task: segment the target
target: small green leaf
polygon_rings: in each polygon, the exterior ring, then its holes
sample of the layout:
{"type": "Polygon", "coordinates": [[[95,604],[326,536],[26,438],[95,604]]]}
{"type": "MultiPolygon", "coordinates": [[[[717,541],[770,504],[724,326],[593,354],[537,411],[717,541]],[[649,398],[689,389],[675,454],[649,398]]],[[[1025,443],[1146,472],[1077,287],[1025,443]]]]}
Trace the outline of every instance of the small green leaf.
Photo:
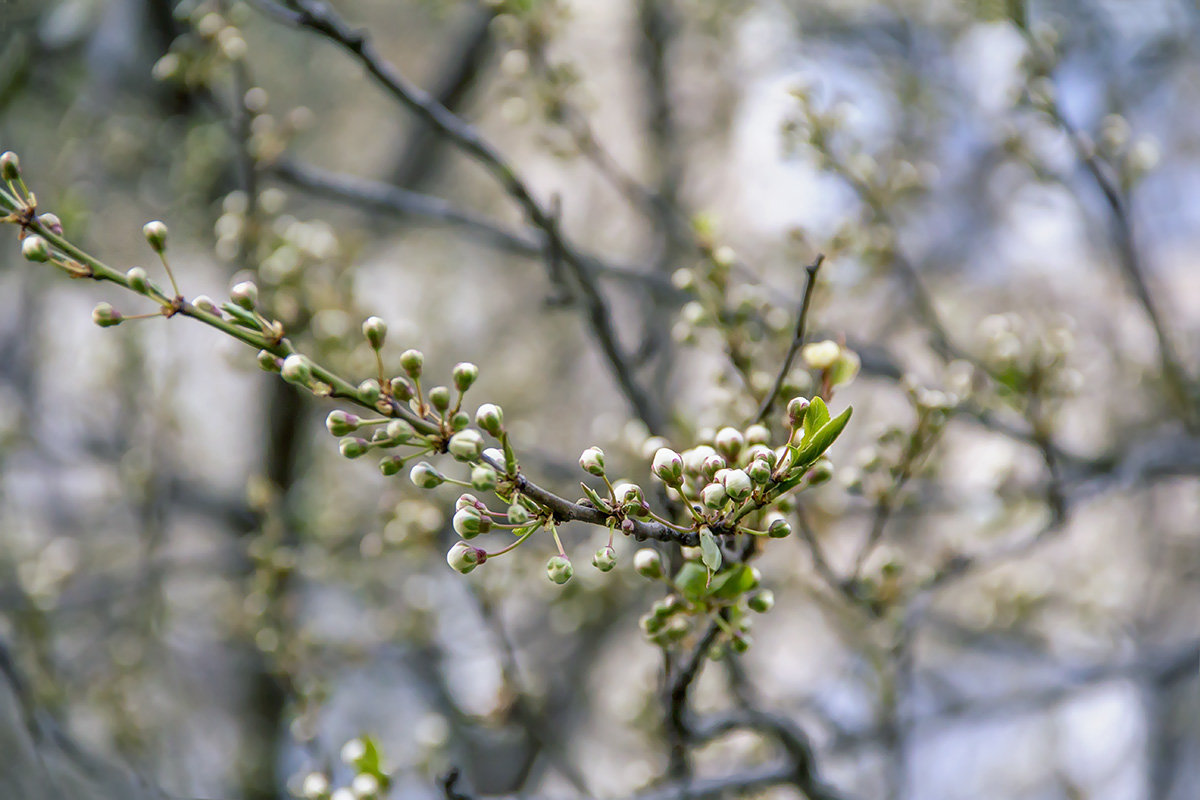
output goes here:
{"type": "Polygon", "coordinates": [[[222,310],[234,318],[236,322],[245,327],[256,330],[261,330],[261,326],[258,321],[252,313],[230,302],[226,302],[221,305],[222,310]]]}
{"type": "MultiPolygon", "coordinates": [[[[852,413],[852,406],[848,408],[837,417],[828,421],[810,436],[806,436],[804,444],[797,453],[796,464],[802,467],[806,467],[815,461],[828,449],[845,428],[852,413]]],[[[811,416],[813,410],[810,406],[809,415],[811,416]]],[[[806,427],[808,419],[806,416],[806,427]]]]}
{"type": "Polygon", "coordinates": [[[674,583],[683,596],[690,601],[695,602],[703,598],[707,592],[709,573],[707,568],[698,562],[690,561],[684,564],[674,578],[674,583]]]}
{"type": "Polygon", "coordinates": [[[737,564],[714,577],[709,585],[709,594],[716,599],[725,600],[734,600],[757,585],[757,581],[751,568],[744,564],[737,564]]]}
{"type": "Polygon", "coordinates": [[[806,445],[812,439],[813,435],[829,422],[830,414],[827,406],[820,396],[814,396],[811,400],[803,422],[804,433],[801,444],[806,445]]]}
{"type": "Polygon", "coordinates": [[[598,493],[580,481],[580,485],[586,495],[596,508],[603,511],[607,509],[605,502],[598,493]]]}
{"type": "Polygon", "coordinates": [[[702,562],[711,572],[715,572],[720,569],[722,562],[721,550],[717,544],[712,532],[707,526],[700,529],[699,536],[702,562]]]}

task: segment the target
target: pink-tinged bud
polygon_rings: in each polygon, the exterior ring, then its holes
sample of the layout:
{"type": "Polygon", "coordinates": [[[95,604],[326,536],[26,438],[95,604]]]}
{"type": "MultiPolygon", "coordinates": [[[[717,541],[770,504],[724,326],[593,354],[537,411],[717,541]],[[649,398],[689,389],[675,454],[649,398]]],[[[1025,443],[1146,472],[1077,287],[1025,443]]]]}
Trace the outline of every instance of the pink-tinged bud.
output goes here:
{"type": "Polygon", "coordinates": [[[369,405],[373,406],[381,398],[382,394],[381,388],[378,380],[372,378],[361,381],[358,387],[358,395],[360,400],[369,405]]]}
{"type": "Polygon", "coordinates": [[[380,473],[386,477],[390,477],[399,474],[405,464],[405,460],[402,456],[394,455],[384,456],[379,463],[380,473]]]}
{"type": "Polygon", "coordinates": [[[414,349],[410,349],[403,352],[400,357],[400,364],[410,378],[417,379],[421,376],[423,366],[424,356],[420,351],[414,349]]]}
{"type": "Polygon", "coordinates": [[[631,483],[621,483],[615,487],[614,493],[617,504],[625,513],[636,515],[641,511],[644,500],[644,496],[640,487],[631,483]]]}
{"type": "Polygon", "coordinates": [[[257,363],[262,371],[276,373],[280,372],[283,360],[266,350],[260,350],[257,355],[257,363]]]}
{"type": "Polygon", "coordinates": [[[330,412],[327,416],[326,421],[326,426],[331,435],[340,437],[345,436],[356,431],[361,423],[361,418],[351,413],[339,409],[330,412]]]}
{"type": "Polygon", "coordinates": [[[396,377],[390,380],[391,393],[394,398],[402,402],[406,402],[415,397],[415,388],[409,379],[402,377],[396,377]]]}
{"type": "Polygon", "coordinates": [[[726,427],[717,432],[714,443],[719,453],[731,464],[736,463],[739,456],[745,444],[745,440],[741,432],[731,427],[726,427]]]}
{"type": "Polygon", "coordinates": [[[49,246],[45,239],[40,236],[34,235],[30,235],[23,240],[21,245],[23,257],[32,262],[44,263],[50,259],[51,251],[49,246]]]}
{"type": "Polygon", "coordinates": [[[453,382],[457,390],[461,393],[466,392],[476,381],[479,373],[478,368],[475,364],[467,362],[462,362],[455,365],[452,372],[452,376],[453,382]]]}
{"type": "Polygon", "coordinates": [[[161,221],[156,220],[148,223],[143,227],[143,233],[147,241],[155,252],[160,253],[164,252],[166,248],[167,238],[168,233],[167,226],[161,221]]]}
{"type": "Polygon", "coordinates": [[[547,563],[546,568],[548,578],[556,584],[562,585],[569,581],[573,575],[573,568],[570,561],[564,556],[558,555],[550,558],[547,563]]]}
{"type": "Polygon", "coordinates": [[[387,325],[380,317],[372,316],[366,319],[362,325],[362,331],[371,348],[377,351],[381,349],[386,338],[387,332],[387,325]]]}
{"type": "Polygon", "coordinates": [[[753,482],[745,471],[738,469],[732,469],[725,472],[721,484],[730,498],[736,502],[740,502],[750,496],[753,490],[753,482]]]}
{"type": "Polygon", "coordinates": [[[802,425],[810,404],[808,399],[801,397],[795,397],[787,404],[787,420],[790,427],[794,429],[799,429],[802,425]]]}
{"type": "Polygon", "coordinates": [[[479,427],[493,437],[499,438],[503,431],[503,411],[498,405],[487,403],[479,407],[475,416],[475,422],[479,427]]]}
{"type": "Polygon", "coordinates": [[[634,558],[634,569],[640,575],[646,578],[654,580],[661,579],[664,574],[661,555],[656,551],[650,548],[642,548],[637,551],[634,558]]]}
{"type": "Polygon", "coordinates": [[[52,233],[59,236],[63,236],[63,226],[59,217],[55,214],[47,212],[42,214],[37,217],[37,221],[46,229],[52,233]]]}
{"type": "Polygon", "coordinates": [[[447,554],[447,562],[451,568],[463,574],[467,574],[486,561],[487,555],[486,551],[472,546],[463,541],[459,541],[452,546],[447,554]]]}
{"type": "Polygon", "coordinates": [[[593,566],[601,572],[609,572],[616,566],[616,556],[615,549],[609,545],[605,545],[596,551],[592,560],[593,566]]]}
{"type": "Polygon", "coordinates": [[[360,457],[368,452],[370,448],[370,444],[365,439],[358,437],[350,437],[342,439],[339,443],[339,449],[342,456],[349,459],[355,459],[360,457]]]}
{"type": "Polygon", "coordinates": [[[690,475],[695,476],[699,476],[704,468],[704,463],[708,457],[715,455],[716,451],[711,447],[707,445],[701,445],[683,452],[682,456],[685,472],[690,475]]]}
{"type": "Polygon", "coordinates": [[[291,354],[284,359],[281,369],[281,374],[284,380],[295,385],[308,386],[313,379],[311,362],[305,356],[298,354],[291,354]]]}
{"type": "Polygon", "coordinates": [[[108,302],[100,302],[94,309],[92,314],[93,322],[100,327],[111,327],[120,324],[123,319],[122,315],[118,312],[108,302]]]}
{"type": "Polygon", "coordinates": [[[705,458],[701,470],[701,475],[711,480],[718,471],[727,467],[727,461],[721,456],[715,453],[705,458]]]}
{"type": "Polygon", "coordinates": [[[719,510],[723,508],[728,500],[728,495],[724,486],[719,483],[710,483],[701,492],[701,499],[704,505],[709,508],[715,510],[719,510]]]}
{"type": "Polygon", "coordinates": [[[445,481],[445,477],[427,462],[421,461],[413,467],[410,473],[410,479],[415,486],[424,489],[431,489],[436,487],[445,481]]]}
{"type": "Polygon", "coordinates": [[[678,488],[682,484],[684,464],[681,455],[666,447],[658,449],[654,456],[652,464],[652,473],[667,485],[678,488]]]}
{"type": "Polygon", "coordinates": [[[212,299],[205,295],[199,295],[192,301],[192,305],[199,310],[218,317],[222,317],[222,312],[212,299]]]}
{"type": "Polygon", "coordinates": [[[415,436],[415,431],[411,425],[406,420],[398,419],[394,419],[388,423],[385,430],[388,442],[392,444],[403,444],[407,442],[415,436]]]}
{"type": "Polygon", "coordinates": [[[767,484],[771,478],[772,469],[768,462],[762,459],[754,459],[748,466],[745,471],[753,483],[760,486],[767,484]]]}
{"type": "Polygon", "coordinates": [[[19,158],[13,151],[7,151],[0,155],[0,177],[7,181],[15,181],[21,178],[19,158]]]}
{"type": "Polygon", "coordinates": [[[464,539],[471,539],[490,530],[492,523],[490,518],[484,515],[474,507],[465,507],[457,510],[452,519],[452,526],[456,533],[464,539]]]}
{"type": "Polygon", "coordinates": [[[230,294],[232,302],[236,305],[248,311],[252,311],[257,307],[258,301],[258,288],[252,281],[242,281],[233,286],[230,294]]]}
{"type": "Polygon", "coordinates": [[[605,473],[605,463],[603,451],[597,447],[589,447],[582,452],[579,461],[580,467],[585,471],[596,476],[603,476],[605,473]]]}

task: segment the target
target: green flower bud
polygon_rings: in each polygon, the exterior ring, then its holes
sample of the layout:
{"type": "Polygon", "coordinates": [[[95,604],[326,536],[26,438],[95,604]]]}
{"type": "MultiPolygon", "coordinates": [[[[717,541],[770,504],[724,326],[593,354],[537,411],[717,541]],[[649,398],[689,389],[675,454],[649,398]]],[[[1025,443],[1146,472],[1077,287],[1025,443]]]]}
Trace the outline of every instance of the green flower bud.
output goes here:
{"type": "Polygon", "coordinates": [[[248,311],[253,311],[256,307],[258,303],[258,288],[252,281],[242,281],[233,286],[230,293],[231,299],[234,304],[248,311]]]}
{"type": "Polygon", "coordinates": [[[685,472],[690,475],[695,476],[699,476],[704,467],[705,460],[716,452],[713,448],[707,445],[701,445],[686,451],[682,454],[682,458],[685,472]]]}
{"type": "Polygon", "coordinates": [[[768,589],[762,589],[751,595],[748,599],[747,604],[750,609],[758,613],[765,613],[769,611],[774,607],[775,599],[772,591],[768,589]]]}
{"type": "Polygon", "coordinates": [[[451,455],[458,461],[469,462],[478,460],[483,450],[483,439],[479,432],[473,429],[465,429],[453,435],[448,444],[448,449],[451,455]]]}
{"type": "Polygon", "coordinates": [[[148,294],[150,287],[147,273],[143,268],[134,266],[127,271],[125,276],[131,289],[136,292],[143,295],[148,294]]]}
{"type": "Polygon", "coordinates": [[[478,535],[486,533],[490,530],[492,523],[490,518],[482,514],[478,509],[471,507],[465,507],[456,511],[452,519],[452,526],[456,533],[464,539],[471,539],[478,535]]]}
{"type": "Polygon", "coordinates": [[[421,461],[412,468],[410,472],[410,479],[415,486],[424,489],[431,489],[436,487],[443,483],[445,479],[443,475],[427,462],[421,461]]]}
{"type": "Polygon", "coordinates": [[[546,568],[547,574],[550,580],[556,584],[562,585],[569,581],[573,575],[573,568],[570,561],[564,556],[558,555],[550,558],[547,563],[546,568]]]}
{"type": "Polygon", "coordinates": [[[167,227],[163,222],[156,220],[147,223],[143,228],[143,233],[147,241],[155,252],[160,253],[164,252],[166,248],[167,236],[168,232],[167,227]]]}
{"type": "Polygon", "coordinates": [[[381,349],[386,338],[387,332],[387,325],[379,316],[370,316],[362,323],[362,331],[371,348],[377,351],[381,349]]]}
{"type": "Polygon", "coordinates": [[[835,342],[831,340],[826,340],[821,342],[806,344],[801,351],[801,357],[810,368],[824,370],[832,366],[838,358],[841,352],[841,347],[835,342]]]}
{"type": "Polygon", "coordinates": [[[13,151],[7,151],[0,155],[0,177],[7,181],[15,181],[19,180],[21,175],[20,170],[19,158],[13,151]]]}
{"type": "Polygon", "coordinates": [[[771,478],[772,469],[768,462],[762,459],[756,459],[750,462],[746,469],[746,473],[754,484],[761,486],[767,484],[771,478]]]}
{"type": "Polygon", "coordinates": [[[677,488],[682,484],[684,464],[681,455],[666,447],[657,449],[652,462],[652,473],[667,485],[677,488]]]}
{"type": "Polygon", "coordinates": [[[712,483],[705,486],[701,493],[701,499],[704,505],[709,508],[715,510],[719,510],[723,508],[728,500],[728,495],[725,487],[718,483],[712,483]]]}
{"type": "Polygon", "coordinates": [[[364,402],[372,406],[379,400],[382,395],[380,384],[375,378],[370,378],[362,381],[358,386],[358,396],[364,402]]]}
{"type": "Polygon", "coordinates": [[[792,429],[799,429],[802,425],[810,404],[808,399],[801,397],[795,397],[787,404],[787,422],[792,429]]]}
{"type": "Polygon", "coordinates": [[[507,510],[507,519],[510,524],[519,525],[524,525],[530,520],[531,516],[529,511],[525,506],[518,502],[514,502],[507,510]]]}
{"type": "Polygon", "coordinates": [[[448,388],[444,386],[436,386],[428,391],[428,398],[431,404],[437,411],[442,412],[446,411],[450,405],[450,392],[448,388]]]}
{"type": "Polygon", "coordinates": [[[463,541],[459,541],[454,544],[447,553],[447,562],[451,568],[463,574],[467,574],[487,560],[487,551],[472,546],[463,541]]]}
{"type": "Polygon", "coordinates": [[[122,315],[113,308],[112,305],[106,302],[101,302],[95,306],[92,314],[93,322],[100,327],[111,327],[120,324],[123,319],[122,315]]]}
{"type": "Polygon", "coordinates": [[[359,437],[348,437],[342,439],[339,443],[339,449],[342,456],[349,459],[356,459],[367,453],[370,449],[370,445],[367,440],[359,437]]]}
{"type": "Polygon", "coordinates": [[[221,310],[212,299],[205,295],[197,295],[192,302],[192,305],[199,310],[218,317],[223,317],[221,310]]]}
{"type": "Polygon", "coordinates": [[[791,534],[791,525],[782,515],[774,514],[769,517],[768,534],[771,538],[785,538],[791,534]]]}
{"type": "Polygon", "coordinates": [[[331,435],[340,437],[345,436],[356,431],[361,423],[361,418],[351,413],[339,409],[330,412],[327,416],[326,421],[326,426],[331,435]]]}
{"type": "Polygon", "coordinates": [[[410,349],[403,352],[400,357],[400,362],[401,366],[410,378],[417,379],[421,376],[424,357],[420,351],[414,349],[410,349]]]}
{"type": "Polygon", "coordinates": [[[282,360],[267,350],[260,350],[257,355],[257,361],[259,366],[263,371],[277,373],[281,370],[282,360]]]}
{"type": "Polygon", "coordinates": [[[644,634],[648,636],[654,636],[663,630],[667,624],[667,618],[663,617],[659,617],[649,613],[639,617],[639,627],[644,634]]]}
{"type": "Polygon", "coordinates": [[[741,432],[731,427],[726,427],[717,432],[714,442],[717,450],[730,464],[736,463],[739,456],[745,444],[745,440],[741,432]]]}
{"type": "Polygon", "coordinates": [[[651,614],[656,617],[663,619],[667,618],[682,610],[683,606],[678,596],[674,594],[672,594],[657,601],[652,605],[651,614]]]}
{"type": "Polygon", "coordinates": [[[379,463],[380,472],[386,477],[390,477],[398,474],[403,468],[405,464],[405,460],[402,456],[394,455],[390,455],[383,458],[379,463]]]}
{"type": "Polygon", "coordinates": [[[21,247],[23,257],[30,261],[41,263],[47,262],[50,258],[51,254],[50,248],[46,240],[40,236],[36,235],[30,235],[23,240],[21,247]]]}
{"type": "Polygon", "coordinates": [[[750,496],[753,489],[753,482],[745,471],[738,469],[726,470],[721,483],[728,496],[736,502],[740,502],[750,496]]]}
{"type": "Polygon", "coordinates": [[[406,402],[412,399],[415,395],[415,389],[411,381],[404,377],[396,377],[390,380],[391,393],[394,398],[402,402],[406,402]]]}
{"type": "Polygon", "coordinates": [[[452,372],[453,383],[459,392],[465,392],[474,384],[478,377],[478,368],[475,364],[467,362],[462,362],[455,365],[452,372]]]}
{"type": "Polygon", "coordinates": [[[833,466],[831,461],[827,458],[822,457],[815,462],[809,470],[807,474],[808,486],[816,486],[827,482],[833,477],[833,466]]]}
{"type": "Polygon", "coordinates": [[[478,408],[475,417],[476,424],[483,430],[494,437],[499,438],[503,431],[503,413],[500,406],[486,402],[478,408]]]}
{"type": "Polygon", "coordinates": [[[464,412],[459,411],[452,416],[450,421],[451,429],[456,432],[463,430],[470,424],[470,416],[464,412]]]}
{"type": "Polygon", "coordinates": [[[769,429],[764,425],[756,423],[747,428],[745,432],[745,440],[747,444],[751,446],[768,444],[770,437],[769,429]]]}
{"type": "Polygon", "coordinates": [[[473,488],[483,491],[488,491],[495,488],[498,478],[496,471],[488,465],[484,464],[478,464],[472,470],[470,482],[473,488]]]}
{"type": "Polygon", "coordinates": [[[655,550],[650,548],[642,548],[637,551],[634,558],[634,569],[640,575],[646,578],[654,580],[661,579],[664,574],[661,555],[655,550]]]}
{"type": "Polygon", "coordinates": [[[724,458],[718,454],[714,453],[704,459],[701,469],[700,474],[709,480],[713,479],[718,471],[727,467],[728,465],[724,458]]]}
{"type": "Polygon", "coordinates": [[[415,436],[415,431],[410,424],[406,420],[398,419],[393,419],[386,425],[386,434],[389,441],[394,444],[403,444],[407,442],[415,436]]]}
{"type": "Polygon", "coordinates": [[[284,380],[295,385],[306,386],[312,381],[312,365],[308,358],[299,354],[291,354],[284,359],[281,369],[281,374],[284,380]]]}
{"type": "Polygon", "coordinates": [[[579,462],[581,468],[585,471],[596,476],[603,476],[605,472],[604,452],[600,448],[592,446],[584,450],[580,457],[579,462]]]}
{"type": "Polygon", "coordinates": [[[593,566],[600,571],[606,573],[612,570],[616,565],[616,556],[615,549],[609,545],[605,545],[596,551],[592,560],[593,566]]]}

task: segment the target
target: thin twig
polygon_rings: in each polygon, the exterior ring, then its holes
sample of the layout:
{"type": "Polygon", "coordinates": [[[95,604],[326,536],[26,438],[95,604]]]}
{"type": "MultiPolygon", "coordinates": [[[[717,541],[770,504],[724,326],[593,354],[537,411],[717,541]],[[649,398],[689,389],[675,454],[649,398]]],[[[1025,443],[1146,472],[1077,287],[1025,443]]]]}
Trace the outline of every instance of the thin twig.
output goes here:
{"type": "Polygon", "coordinates": [[[814,261],[806,268],[806,282],[792,342],[771,390],[764,400],[756,417],[756,422],[762,422],[771,411],[793,362],[803,343],[807,319],[818,272],[825,259],[824,254],[818,254],[814,261]]]}

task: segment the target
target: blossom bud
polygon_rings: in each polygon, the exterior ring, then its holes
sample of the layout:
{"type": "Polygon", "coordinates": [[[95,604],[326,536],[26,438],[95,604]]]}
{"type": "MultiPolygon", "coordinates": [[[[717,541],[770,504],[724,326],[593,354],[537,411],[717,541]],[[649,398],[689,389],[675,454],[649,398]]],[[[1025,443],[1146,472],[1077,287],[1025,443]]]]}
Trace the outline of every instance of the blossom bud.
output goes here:
{"type": "Polygon", "coordinates": [[[763,459],[755,459],[746,467],[746,473],[754,484],[761,486],[766,484],[771,480],[772,469],[769,463],[763,459]]]}
{"type": "Polygon", "coordinates": [[[568,558],[558,555],[550,558],[547,563],[546,567],[547,575],[552,582],[561,585],[569,581],[573,575],[573,568],[568,558]]]}
{"type": "Polygon", "coordinates": [[[230,295],[232,302],[236,305],[248,311],[253,311],[256,307],[258,303],[258,288],[252,281],[243,281],[234,285],[231,290],[230,295]]]}
{"type": "Polygon", "coordinates": [[[487,555],[486,551],[472,546],[463,541],[459,541],[454,544],[447,553],[447,562],[451,568],[463,574],[467,574],[486,561],[487,555]]]}
{"type": "Polygon", "coordinates": [[[365,439],[358,437],[349,437],[341,439],[339,445],[339,449],[342,456],[349,459],[355,459],[360,457],[368,452],[370,448],[369,443],[365,439]]]}
{"type": "Polygon", "coordinates": [[[478,426],[486,432],[494,437],[499,438],[503,430],[503,413],[501,407],[492,403],[487,403],[480,406],[477,411],[475,417],[475,421],[478,426]]]}
{"type": "Polygon", "coordinates": [[[711,455],[715,454],[715,450],[711,447],[707,445],[701,445],[683,452],[682,456],[685,472],[691,475],[698,476],[703,469],[705,460],[711,455]]]}
{"type": "Polygon", "coordinates": [[[682,483],[683,469],[684,467],[682,457],[671,449],[663,447],[658,449],[654,456],[652,464],[652,473],[669,486],[678,488],[682,483]]]}
{"type": "Polygon", "coordinates": [[[405,460],[402,456],[394,455],[390,455],[383,458],[379,463],[380,473],[386,477],[390,477],[398,474],[404,468],[405,460]]]}
{"type": "Polygon", "coordinates": [[[414,349],[410,349],[403,352],[400,357],[400,365],[411,379],[418,379],[422,372],[424,357],[420,351],[414,349]]]}
{"type": "Polygon", "coordinates": [[[427,462],[421,461],[410,470],[410,479],[415,486],[424,489],[431,489],[436,487],[443,483],[446,478],[427,462]]]}
{"type": "Polygon", "coordinates": [[[43,237],[36,235],[31,235],[22,240],[22,255],[29,261],[41,263],[49,260],[51,253],[48,243],[43,237]]]}
{"type": "Polygon", "coordinates": [[[600,448],[592,446],[584,450],[580,457],[579,462],[581,468],[585,471],[596,476],[603,476],[605,472],[604,452],[600,448]]]}
{"type": "Polygon", "coordinates": [[[721,483],[729,497],[736,502],[740,502],[749,496],[753,490],[753,482],[744,470],[734,469],[725,472],[721,483]]]}
{"type": "Polygon", "coordinates": [[[614,548],[609,545],[605,545],[597,550],[593,556],[592,562],[596,569],[602,572],[609,572],[616,566],[616,554],[614,548]]]}
{"type": "Polygon", "coordinates": [[[389,385],[392,397],[402,402],[406,402],[412,399],[415,395],[415,390],[413,385],[406,377],[395,377],[390,380],[389,385]]]}
{"type": "Polygon", "coordinates": [[[474,384],[478,377],[478,368],[475,364],[467,362],[462,362],[455,365],[452,372],[452,376],[453,382],[456,388],[460,393],[465,392],[474,384]]]}
{"type": "Polygon", "coordinates": [[[747,444],[751,446],[760,445],[765,445],[769,442],[770,434],[769,429],[763,424],[756,423],[747,428],[745,432],[745,439],[747,444]]]}
{"type": "Polygon", "coordinates": [[[307,357],[299,354],[291,354],[284,359],[281,369],[281,376],[290,383],[303,386],[307,386],[312,381],[312,366],[307,357]]]}
{"type": "Polygon", "coordinates": [[[448,449],[451,455],[457,460],[467,462],[478,460],[482,452],[483,446],[483,440],[479,432],[473,429],[465,429],[453,435],[448,444],[448,449]]]}
{"type": "Polygon", "coordinates": [[[301,783],[300,796],[307,800],[321,800],[329,795],[330,786],[328,778],[324,774],[317,772],[313,772],[306,775],[301,783]]]}
{"type": "Polygon", "coordinates": [[[92,314],[93,322],[100,327],[111,327],[120,324],[123,319],[122,315],[112,307],[112,305],[106,302],[101,302],[95,306],[92,314]]]}
{"type": "Polygon", "coordinates": [[[627,483],[622,483],[615,487],[614,492],[617,504],[627,513],[636,514],[642,510],[643,500],[643,493],[640,487],[635,484],[627,483]]]}
{"type": "Polygon", "coordinates": [[[127,271],[125,276],[131,289],[136,292],[144,295],[148,293],[150,288],[148,276],[146,272],[143,268],[134,266],[127,271]]]}
{"type": "Polygon", "coordinates": [[[394,444],[404,444],[416,434],[410,423],[402,419],[394,419],[389,422],[385,429],[388,441],[394,444]]]}
{"type": "Polygon", "coordinates": [[[719,453],[725,458],[728,463],[735,463],[745,444],[745,440],[741,432],[731,427],[724,427],[716,435],[714,442],[719,453]]]}
{"type": "Polygon", "coordinates": [[[7,151],[0,155],[0,177],[7,181],[15,181],[20,179],[20,167],[18,155],[11,151],[7,151]]]}
{"type": "Polygon", "coordinates": [[[358,396],[364,402],[372,406],[379,400],[382,395],[381,388],[379,382],[373,378],[362,380],[358,387],[358,396]]]}
{"type": "Polygon", "coordinates": [[[490,517],[485,516],[477,509],[473,507],[465,507],[457,510],[452,519],[452,526],[456,533],[464,539],[470,539],[480,534],[487,533],[492,525],[490,517]]]}
{"type": "Polygon", "coordinates": [[[773,515],[768,526],[768,534],[770,538],[785,538],[791,534],[791,524],[781,515],[773,515]]]}
{"type": "Polygon", "coordinates": [[[371,348],[377,351],[381,349],[386,338],[387,332],[387,326],[384,320],[377,316],[370,316],[362,323],[362,331],[371,348]]]}
{"type": "Polygon", "coordinates": [[[330,412],[327,416],[326,421],[326,426],[331,435],[340,437],[345,436],[357,430],[361,422],[361,418],[351,413],[339,409],[330,412]]]}
{"type": "Polygon", "coordinates": [[[701,468],[701,475],[711,480],[715,475],[717,471],[727,467],[727,463],[723,457],[715,453],[705,458],[701,468]]]}
{"type": "Polygon", "coordinates": [[[815,462],[809,470],[807,474],[808,486],[816,486],[827,482],[833,477],[833,466],[831,461],[827,458],[822,457],[815,462]]]}
{"type": "Polygon", "coordinates": [[[267,350],[260,350],[257,355],[257,359],[260,369],[266,372],[278,373],[281,370],[282,360],[267,350]]]}
{"type": "Polygon", "coordinates": [[[772,591],[768,589],[762,589],[751,595],[748,599],[747,604],[750,609],[758,613],[765,613],[769,611],[774,607],[775,599],[772,591]]]}
{"type": "Polygon", "coordinates": [[[787,420],[790,427],[794,429],[799,429],[802,425],[810,404],[806,398],[800,397],[795,397],[787,404],[787,420]]]}
{"type": "Polygon", "coordinates": [[[724,507],[728,499],[726,488],[719,483],[710,483],[701,492],[701,499],[704,505],[709,508],[715,510],[719,510],[724,507]]]}
{"type": "Polygon", "coordinates": [[[498,479],[497,474],[493,468],[485,464],[478,464],[472,470],[470,482],[473,488],[483,491],[487,491],[492,489],[496,486],[498,479]]]}
{"type": "Polygon", "coordinates": [[[831,340],[823,341],[804,345],[801,351],[801,357],[810,368],[824,370],[832,366],[839,356],[842,348],[835,342],[831,340]]]}
{"type": "Polygon", "coordinates": [[[165,251],[168,231],[166,225],[160,221],[156,220],[147,223],[143,228],[143,233],[147,241],[154,251],[161,254],[165,251]]]}
{"type": "Polygon", "coordinates": [[[460,411],[452,415],[450,422],[451,430],[457,432],[465,429],[470,424],[471,418],[467,413],[460,411]]]}
{"type": "Polygon", "coordinates": [[[357,800],[363,800],[377,796],[380,789],[379,780],[375,775],[368,772],[364,772],[357,775],[353,778],[350,787],[353,797],[357,800]]]}
{"type": "Polygon", "coordinates": [[[444,412],[449,408],[450,402],[450,393],[448,388],[444,386],[435,386],[429,390],[428,397],[431,405],[440,412],[444,412]]]}
{"type": "Polygon", "coordinates": [[[522,525],[526,523],[530,520],[530,512],[525,506],[518,502],[514,502],[507,510],[507,519],[510,524],[518,525],[522,525]]]}
{"type": "Polygon", "coordinates": [[[634,558],[634,569],[640,575],[646,578],[654,580],[662,578],[664,574],[661,555],[655,550],[650,548],[642,548],[637,551],[634,558]]]}
{"type": "Polygon", "coordinates": [[[845,348],[841,348],[839,356],[829,370],[829,383],[834,386],[843,385],[852,381],[857,375],[861,367],[861,360],[857,353],[845,348]]]}
{"type": "Polygon", "coordinates": [[[213,300],[205,295],[197,295],[192,302],[192,306],[206,313],[221,317],[222,313],[213,300]]]}

